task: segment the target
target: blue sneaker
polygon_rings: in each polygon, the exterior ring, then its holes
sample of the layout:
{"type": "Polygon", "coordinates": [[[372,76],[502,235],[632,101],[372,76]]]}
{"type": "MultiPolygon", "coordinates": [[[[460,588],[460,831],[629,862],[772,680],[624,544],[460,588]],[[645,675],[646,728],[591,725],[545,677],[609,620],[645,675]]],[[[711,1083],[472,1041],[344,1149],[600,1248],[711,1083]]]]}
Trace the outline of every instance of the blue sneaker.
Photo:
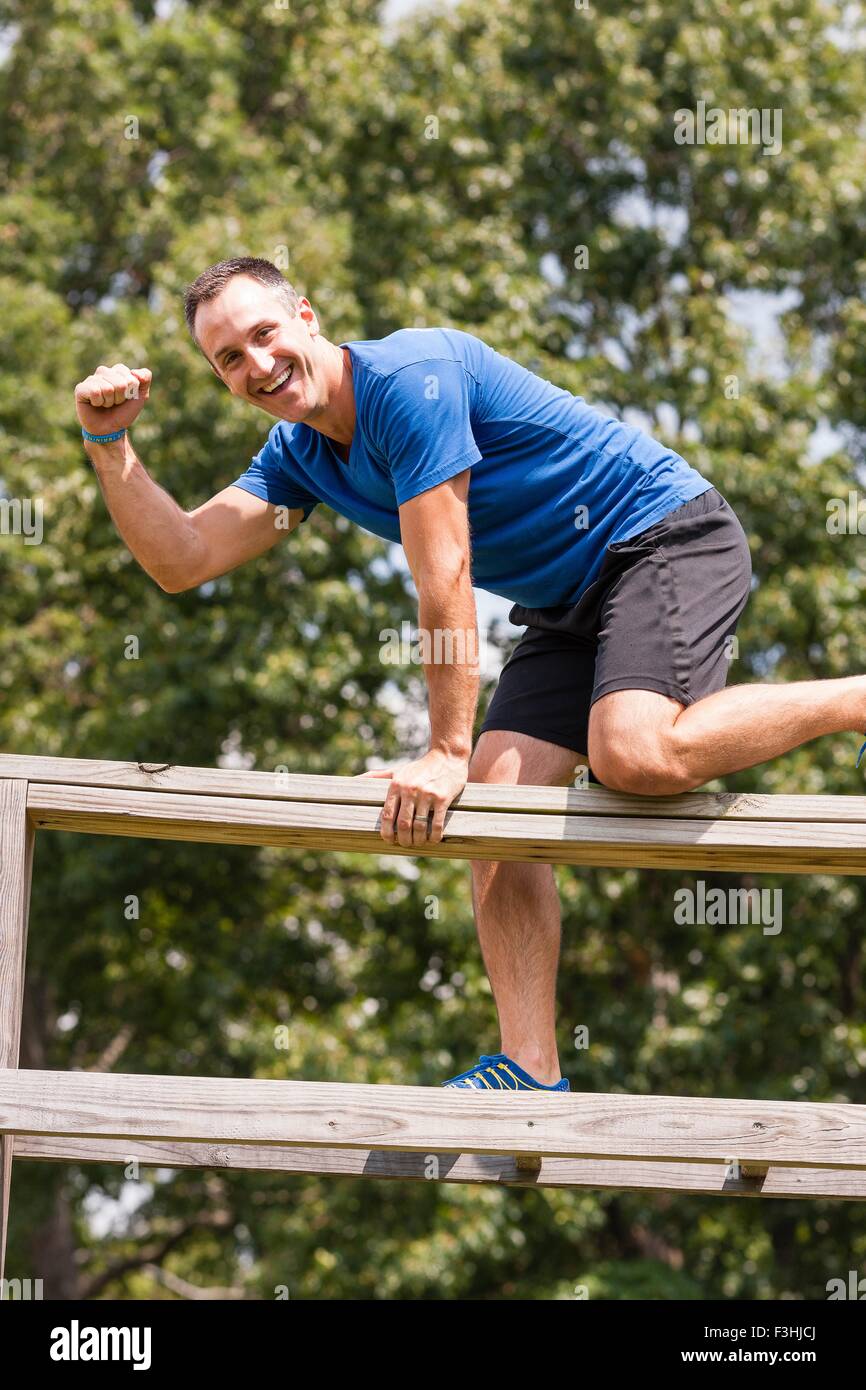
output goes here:
{"type": "Polygon", "coordinates": [[[515,1062],[504,1053],[490,1055],[481,1054],[477,1065],[441,1084],[446,1088],[472,1090],[533,1090],[565,1092],[570,1090],[569,1080],[563,1076],[555,1085],[545,1085],[537,1081],[515,1062]]]}

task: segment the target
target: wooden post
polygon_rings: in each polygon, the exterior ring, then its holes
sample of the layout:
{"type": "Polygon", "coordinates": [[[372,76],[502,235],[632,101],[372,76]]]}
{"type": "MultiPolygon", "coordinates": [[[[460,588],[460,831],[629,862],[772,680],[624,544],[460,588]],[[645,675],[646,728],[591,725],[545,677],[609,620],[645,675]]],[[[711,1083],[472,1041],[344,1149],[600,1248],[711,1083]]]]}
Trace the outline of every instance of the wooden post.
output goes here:
{"type": "MultiPolygon", "coordinates": [[[[0,1068],[16,1069],[18,1065],[22,1018],[25,961],[34,839],[34,831],[26,816],[27,781],[18,779],[0,779],[0,1068]]],[[[4,1277],[14,1136],[0,1136],[0,1282],[4,1277]]]]}

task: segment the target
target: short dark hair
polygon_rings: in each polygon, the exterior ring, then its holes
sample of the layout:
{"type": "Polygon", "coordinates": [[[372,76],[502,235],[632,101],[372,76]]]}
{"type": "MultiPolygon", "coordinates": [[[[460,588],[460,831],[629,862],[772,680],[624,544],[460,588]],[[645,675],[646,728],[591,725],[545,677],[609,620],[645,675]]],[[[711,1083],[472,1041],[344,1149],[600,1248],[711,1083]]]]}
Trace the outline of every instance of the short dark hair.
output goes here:
{"type": "Polygon", "coordinates": [[[300,296],[275,264],[265,259],[254,257],[239,257],[221,261],[205,270],[184,292],[184,310],[187,327],[196,346],[203,351],[195,330],[195,316],[200,304],[211,301],[219,295],[233,276],[246,275],[275,290],[291,317],[296,316],[300,303],[300,296]]]}

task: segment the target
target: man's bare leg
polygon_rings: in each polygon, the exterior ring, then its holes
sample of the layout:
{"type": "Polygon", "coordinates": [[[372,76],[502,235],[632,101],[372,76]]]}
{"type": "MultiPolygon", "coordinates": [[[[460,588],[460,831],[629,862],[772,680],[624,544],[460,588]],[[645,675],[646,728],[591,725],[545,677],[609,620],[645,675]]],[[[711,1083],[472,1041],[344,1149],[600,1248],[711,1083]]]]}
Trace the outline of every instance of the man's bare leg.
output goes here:
{"type": "MultiPolygon", "coordinates": [[[[482,954],[496,1003],[501,1033],[501,1049],[543,1084],[555,1084],[561,1077],[555,1033],[555,989],[561,937],[560,905],[552,865],[509,861],[471,861],[475,918],[482,954]]],[[[516,732],[493,730],[481,734],[469,769],[469,781],[532,785],[567,785],[572,783],[576,766],[587,761],[585,756],[516,732]]]]}
{"type": "Polygon", "coordinates": [[[652,795],[664,795],[694,789],[719,776],[757,766],[822,735],[866,731],[866,675],[841,678],[773,684],[746,684],[717,691],[686,707],[667,696],[644,690],[623,690],[604,695],[592,706],[589,728],[589,757],[594,774],[609,788],[652,795]]]}
{"type": "MultiPolygon", "coordinates": [[[[773,685],[744,685],[717,692],[685,708],[677,701],[651,691],[629,690],[610,693],[593,704],[590,720],[590,746],[593,771],[608,787],[651,795],[671,794],[700,786],[715,777],[754,766],[824,734],[866,731],[866,676],[773,685]]],[[[555,987],[561,936],[560,908],[552,865],[507,861],[472,861],[473,899],[478,934],[499,1017],[502,1049],[543,1084],[554,1084],[561,1076],[555,1036],[555,987]]],[[[482,733],[470,766],[469,781],[537,785],[569,785],[584,755],[508,730],[482,733]]]]}

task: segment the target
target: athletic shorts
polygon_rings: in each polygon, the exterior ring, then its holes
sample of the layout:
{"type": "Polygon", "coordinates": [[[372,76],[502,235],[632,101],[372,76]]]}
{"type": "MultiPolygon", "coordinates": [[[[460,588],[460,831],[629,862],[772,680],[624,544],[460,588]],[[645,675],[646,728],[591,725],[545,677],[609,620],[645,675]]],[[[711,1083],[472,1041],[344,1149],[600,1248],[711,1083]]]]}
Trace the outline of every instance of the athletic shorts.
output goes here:
{"type": "Polygon", "coordinates": [[[590,706],[612,690],[635,689],[655,691],[688,705],[725,686],[729,669],[732,637],[750,593],[752,569],[747,539],[735,512],[715,488],[708,489],[633,538],[608,545],[598,577],[575,604],[536,609],[513,605],[508,620],[527,628],[503,668],[480,732],[496,729],[514,731],[565,747],[587,757],[590,706]]]}

